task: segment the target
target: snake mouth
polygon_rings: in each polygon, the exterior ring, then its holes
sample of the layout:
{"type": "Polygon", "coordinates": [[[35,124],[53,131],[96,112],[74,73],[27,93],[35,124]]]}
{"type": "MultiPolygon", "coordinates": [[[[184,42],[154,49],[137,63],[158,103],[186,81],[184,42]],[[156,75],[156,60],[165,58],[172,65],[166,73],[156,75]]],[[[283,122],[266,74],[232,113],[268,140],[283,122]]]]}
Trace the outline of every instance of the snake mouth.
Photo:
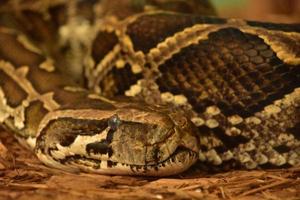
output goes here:
{"type": "Polygon", "coordinates": [[[154,164],[137,165],[111,161],[112,160],[101,160],[90,158],[80,155],[76,155],[68,156],[61,160],[58,161],[65,166],[69,166],[71,168],[76,168],[82,171],[86,172],[90,172],[102,174],[132,175],[147,176],[168,176],[180,173],[186,170],[197,161],[198,157],[197,153],[188,149],[184,147],[178,147],[173,154],[170,155],[167,159],[154,164]]]}

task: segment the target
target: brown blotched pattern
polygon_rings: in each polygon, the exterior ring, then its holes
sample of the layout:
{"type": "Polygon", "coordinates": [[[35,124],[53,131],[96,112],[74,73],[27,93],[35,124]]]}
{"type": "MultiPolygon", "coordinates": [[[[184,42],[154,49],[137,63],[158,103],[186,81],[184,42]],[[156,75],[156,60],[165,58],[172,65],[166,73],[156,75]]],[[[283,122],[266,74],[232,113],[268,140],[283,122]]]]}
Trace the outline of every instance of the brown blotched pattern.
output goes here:
{"type": "Polygon", "coordinates": [[[199,130],[200,148],[199,159],[204,162],[210,163],[218,166],[232,160],[238,164],[250,169],[260,166],[279,166],[296,165],[300,163],[299,144],[299,92],[300,84],[299,31],[296,25],[288,25],[230,20],[165,13],[153,13],[139,16],[132,20],[128,20],[129,24],[115,29],[120,31],[119,39],[121,43],[118,58],[129,71],[121,76],[117,74],[125,68],[114,67],[108,73],[111,80],[118,80],[120,87],[105,87],[102,79],[98,79],[100,89],[113,96],[114,93],[140,97],[149,102],[170,103],[180,107],[186,111],[199,130]],[[142,65],[142,77],[131,85],[127,85],[128,80],[137,75],[132,70],[135,63],[142,65]]]}
{"type": "Polygon", "coordinates": [[[193,105],[194,110],[200,113],[205,111],[208,106],[215,105],[220,108],[221,111],[225,116],[238,115],[244,118],[248,117],[261,110],[266,106],[290,93],[296,88],[300,86],[300,67],[285,64],[277,57],[275,52],[261,39],[254,35],[244,33],[236,29],[227,28],[210,34],[208,40],[201,41],[197,44],[186,47],[158,68],[162,75],[157,81],[161,92],[170,92],[175,95],[179,94],[183,94],[188,98],[188,102],[193,105]]]}
{"type": "MultiPolygon", "coordinates": [[[[0,43],[5,45],[0,45],[0,122],[15,132],[19,138],[31,146],[41,161],[50,166],[67,170],[79,170],[103,173],[163,176],[182,172],[188,168],[198,159],[203,163],[224,167],[229,163],[251,169],[259,167],[280,166],[295,166],[300,164],[300,53],[300,37],[298,25],[273,24],[232,19],[225,19],[167,12],[155,12],[155,6],[183,12],[197,10],[190,7],[194,4],[175,0],[172,6],[167,2],[151,1],[152,11],[135,15],[119,21],[124,15],[94,19],[115,10],[105,10],[106,1],[72,1],[66,6],[62,3],[41,5],[37,4],[32,9],[20,6],[16,16],[9,11],[5,14],[0,13],[0,24],[14,29],[0,27],[0,43]],[[131,99],[120,101],[110,100],[81,88],[70,78],[65,75],[70,64],[78,65],[85,64],[89,87],[109,97],[118,95],[137,96],[148,102],[170,104],[171,108],[136,102],[131,99]],[[2,16],[13,20],[8,24],[1,22],[2,16]],[[30,37],[36,44],[29,42],[30,37]]],[[[126,13],[145,11],[149,2],[145,1],[140,3],[130,1],[126,13]]]]}

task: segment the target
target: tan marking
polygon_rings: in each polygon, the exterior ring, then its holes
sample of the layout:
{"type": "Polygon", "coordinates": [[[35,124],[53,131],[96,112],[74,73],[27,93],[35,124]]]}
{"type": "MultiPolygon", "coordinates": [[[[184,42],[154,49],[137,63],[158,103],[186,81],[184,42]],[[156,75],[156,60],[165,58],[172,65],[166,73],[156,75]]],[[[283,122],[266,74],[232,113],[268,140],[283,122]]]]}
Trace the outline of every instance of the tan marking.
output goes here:
{"type": "Polygon", "coordinates": [[[253,160],[251,158],[250,155],[246,152],[239,152],[238,155],[238,159],[241,163],[245,163],[253,160]]]}
{"type": "Polygon", "coordinates": [[[288,158],[288,163],[293,166],[296,166],[300,164],[300,154],[298,154],[295,152],[294,152],[290,154],[288,158]]]}
{"type": "Polygon", "coordinates": [[[10,117],[12,117],[14,120],[14,125],[17,129],[21,129],[25,127],[25,107],[29,106],[27,105],[27,100],[23,100],[22,103],[22,104],[15,108],[13,108],[7,105],[7,101],[5,97],[5,95],[3,91],[0,86],[0,122],[2,123],[10,117]]]}
{"type": "Polygon", "coordinates": [[[261,120],[259,118],[255,117],[249,117],[245,119],[245,122],[249,124],[253,124],[257,125],[261,123],[261,120]]]}
{"type": "Polygon", "coordinates": [[[253,169],[257,168],[257,163],[255,161],[251,160],[245,163],[244,164],[247,169],[253,169]]]}
{"type": "Polygon", "coordinates": [[[175,33],[174,35],[167,38],[162,42],[158,44],[155,48],[150,49],[149,53],[146,55],[146,59],[149,63],[153,63],[154,59],[158,61],[154,63],[157,67],[162,64],[167,60],[171,58],[174,54],[179,52],[182,48],[186,47],[192,44],[197,44],[200,40],[204,40],[208,38],[208,34],[215,31],[219,30],[220,28],[219,26],[207,24],[196,24],[196,25],[184,29],[183,31],[175,33]]]}
{"type": "Polygon", "coordinates": [[[133,96],[133,97],[140,93],[142,91],[142,87],[138,84],[134,84],[136,85],[132,85],[129,90],[125,91],[125,95],[128,96],[133,96]]]}
{"type": "Polygon", "coordinates": [[[122,43],[124,46],[125,48],[126,46],[125,50],[129,50],[129,51],[133,49],[133,45],[130,37],[126,35],[123,35],[122,38],[122,43]]]}
{"type": "Polygon", "coordinates": [[[221,157],[223,161],[227,161],[233,159],[234,155],[233,154],[229,149],[228,151],[224,152],[221,157]]]}
{"type": "MultiPolygon", "coordinates": [[[[87,154],[86,149],[85,147],[90,143],[99,142],[97,141],[105,140],[107,136],[109,129],[110,128],[106,128],[105,130],[98,134],[91,136],[78,135],[74,141],[71,145],[66,147],[62,146],[58,143],[57,142],[56,146],[58,150],[55,150],[51,151],[51,154],[54,158],[59,159],[63,159],[67,156],[78,155],[85,155],[87,154]]],[[[109,155],[105,154],[95,154],[91,153],[90,155],[89,153],[89,157],[96,159],[103,160],[107,160],[109,155]]]]}
{"type": "Polygon", "coordinates": [[[255,150],[256,148],[256,146],[255,146],[253,141],[251,141],[247,143],[241,145],[244,150],[245,151],[249,152],[255,150]]]}
{"type": "Polygon", "coordinates": [[[44,94],[43,94],[36,97],[38,99],[43,102],[45,108],[50,111],[54,110],[60,107],[60,105],[53,99],[54,93],[55,92],[49,92],[44,94]]]}
{"type": "Polygon", "coordinates": [[[205,124],[205,122],[202,118],[198,117],[193,117],[195,118],[191,118],[191,121],[197,126],[201,126],[205,124]]]}
{"type": "Polygon", "coordinates": [[[257,152],[259,153],[255,154],[254,159],[259,165],[262,165],[267,163],[268,161],[268,157],[262,153],[261,152],[257,152]]]}
{"type": "Polygon", "coordinates": [[[205,152],[203,152],[200,150],[198,154],[198,157],[199,161],[203,162],[206,161],[206,157],[205,152]]]}
{"type": "Polygon", "coordinates": [[[135,74],[141,73],[142,71],[142,67],[138,64],[133,64],[131,67],[132,72],[135,74]]]}
{"type": "Polygon", "coordinates": [[[241,118],[241,117],[237,115],[233,115],[233,116],[228,117],[228,120],[231,124],[236,125],[242,122],[243,122],[243,118],[241,118]]]}
{"type": "Polygon", "coordinates": [[[206,154],[206,155],[208,162],[210,162],[214,165],[218,165],[222,164],[222,160],[215,150],[213,149],[211,150],[209,150],[206,154]]]}
{"type": "Polygon", "coordinates": [[[216,115],[220,114],[221,111],[220,110],[217,106],[209,106],[208,108],[207,106],[206,113],[207,113],[211,115],[216,115]]]}
{"type": "Polygon", "coordinates": [[[11,108],[7,105],[7,101],[5,97],[5,95],[1,87],[0,88],[0,121],[1,123],[5,121],[10,115],[9,113],[11,112],[8,110],[13,109],[11,108]]]}
{"type": "Polygon", "coordinates": [[[135,74],[140,73],[143,71],[143,67],[145,64],[145,56],[143,52],[139,51],[134,51],[133,42],[132,44],[131,38],[127,35],[126,34],[126,28],[124,28],[118,33],[120,44],[121,46],[123,51],[127,52],[127,54],[125,56],[121,57],[123,60],[131,66],[131,72],[135,74]]]}
{"type": "MultiPolygon", "coordinates": [[[[90,69],[93,70],[90,77],[89,78],[89,86],[90,88],[94,87],[94,88],[98,86],[101,80],[106,76],[109,71],[111,71],[114,66],[115,63],[118,62],[118,67],[125,66],[126,61],[121,58],[119,58],[120,54],[121,48],[119,44],[117,44],[98,64],[96,63],[95,69],[90,69]],[[119,62],[123,61],[122,62],[122,63],[119,62]]],[[[93,59],[91,58],[90,58],[91,60],[93,59]]]]}
{"type": "Polygon", "coordinates": [[[174,98],[174,103],[177,105],[183,105],[187,103],[187,98],[183,95],[175,95],[174,98]]]}
{"type": "Polygon", "coordinates": [[[41,50],[37,47],[31,42],[29,40],[25,35],[21,34],[17,36],[17,38],[18,42],[19,42],[28,50],[34,53],[40,54],[40,55],[42,54],[41,50]]]}
{"type": "MultiPolygon", "coordinates": [[[[208,135],[208,136],[201,137],[200,140],[200,145],[206,146],[208,150],[209,149],[213,149],[217,147],[222,146],[224,145],[222,141],[218,138],[212,135],[208,135]]],[[[201,133],[204,134],[208,134],[206,133],[201,133]]]]}
{"type": "Polygon", "coordinates": [[[271,104],[273,105],[269,105],[264,108],[264,109],[266,112],[266,113],[271,115],[272,114],[276,114],[281,112],[280,106],[279,108],[278,106],[271,104]]]}
{"type": "Polygon", "coordinates": [[[209,119],[204,123],[210,128],[215,128],[219,126],[218,120],[217,122],[215,119],[209,119]]]}
{"type": "Polygon", "coordinates": [[[74,92],[85,92],[86,90],[80,87],[70,86],[65,86],[64,89],[65,91],[74,92]]]}
{"type": "Polygon", "coordinates": [[[115,64],[116,66],[116,68],[120,69],[125,67],[126,61],[122,59],[118,59],[115,64]]]}
{"type": "Polygon", "coordinates": [[[26,140],[26,141],[29,146],[29,148],[34,149],[36,145],[36,137],[28,137],[26,140]]]}
{"type": "Polygon", "coordinates": [[[270,158],[269,161],[271,163],[277,166],[279,166],[283,165],[287,162],[285,158],[281,155],[277,153],[273,153],[270,158]]]}
{"type": "Polygon", "coordinates": [[[293,135],[292,134],[283,133],[279,134],[278,139],[278,141],[281,143],[285,143],[289,141],[291,141],[295,139],[293,135]]]}
{"type": "Polygon", "coordinates": [[[241,135],[241,130],[235,127],[230,127],[232,128],[226,129],[226,132],[225,130],[226,135],[231,136],[236,136],[241,135]]]}
{"type": "Polygon", "coordinates": [[[210,96],[209,95],[206,91],[205,91],[201,92],[201,94],[197,97],[201,100],[202,99],[206,99],[210,96]]]}
{"type": "Polygon", "coordinates": [[[161,98],[163,102],[167,102],[170,103],[174,101],[174,95],[172,93],[168,92],[163,92],[165,93],[161,93],[161,98]]]}
{"type": "Polygon", "coordinates": [[[53,72],[55,70],[54,63],[52,59],[47,59],[47,60],[40,64],[39,67],[40,68],[48,72],[53,72]]]}
{"type": "Polygon", "coordinates": [[[96,94],[90,94],[87,96],[89,97],[87,98],[100,100],[107,103],[113,104],[117,103],[115,101],[108,99],[100,95],[96,94]]]}

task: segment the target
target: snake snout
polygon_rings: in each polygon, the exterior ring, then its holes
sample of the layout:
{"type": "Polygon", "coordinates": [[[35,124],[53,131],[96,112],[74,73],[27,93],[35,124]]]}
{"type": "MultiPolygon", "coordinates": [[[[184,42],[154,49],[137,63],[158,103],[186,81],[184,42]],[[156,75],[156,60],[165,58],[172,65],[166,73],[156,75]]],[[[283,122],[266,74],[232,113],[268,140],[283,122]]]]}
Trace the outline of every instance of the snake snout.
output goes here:
{"type": "MultiPolygon", "coordinates": [[[[150,112],[146,113],[136,113],[132,119],[127,121],[123,120],[114,134],[111,146],[114,153],[111,158],[115,163],[124,163],[123,169],[129,167],[131,174],[139,175],[164,176],[179,173],[189,168],[192,164],[196,162],[199,149],[198,140],[196,136],[196,129],[191,121],[181,114],[172,112],[172,114],[157,112],[150,112]]],[[[118,115],[120,119],[123,119],[122,115],[118,115]]]]}

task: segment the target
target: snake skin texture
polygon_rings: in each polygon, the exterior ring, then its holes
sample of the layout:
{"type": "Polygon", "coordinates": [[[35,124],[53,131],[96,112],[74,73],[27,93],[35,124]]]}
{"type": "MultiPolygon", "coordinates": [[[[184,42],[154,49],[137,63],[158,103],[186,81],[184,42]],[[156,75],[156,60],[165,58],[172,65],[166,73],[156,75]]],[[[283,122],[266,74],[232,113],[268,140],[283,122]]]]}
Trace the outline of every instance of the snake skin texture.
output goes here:
{"type": "Polygon", "coordinates": [[[195,0],[185,1],[178,0],[114,1],[71,1],[57,0],[50,2],[25,0],[19,1],[7,0],[0,7],[0,122],[15,134],[20,141],[31,148],[42,162],[49,166],[70,171],[82,171],[106,174],[119,174],[165,176],[179,173],[187,169],[197,161],[207,166],[215,166],[225,170],[230,163],[230,170],[239,167],[250,169],[268,167],[285,167],[300,165],[300,24],[280,24],[218,18],[208,1],[195,0]]]}
{"type": "Polygon", "coordinates": [[[229,20],[217,18],[159,12],[141,15],[115,26],[115,30],[111,28],[101,30],[95,38],[91,53],[96,63],[90,85],[97,91],[106,96],[123,95],[140,97],[150,103],[166,103],[180,107],[188,113],[191,119],[198,128],[200,141],[200,160],[216,165],[221,165],[229,161],[250,169],[259,167],[299,165],[299,122],[300,118],[299,101],[300,71],[299,64],[299,24],[288,25],[238,20],[229,20]],[[108,44],[99,51],[99,45],[95,45],[102,43],[103,34],[108,44]],[[99,63],[98,57],[103,58],[99,63]],[[110,67],[108,71],[106,65],[110,67]]]}

